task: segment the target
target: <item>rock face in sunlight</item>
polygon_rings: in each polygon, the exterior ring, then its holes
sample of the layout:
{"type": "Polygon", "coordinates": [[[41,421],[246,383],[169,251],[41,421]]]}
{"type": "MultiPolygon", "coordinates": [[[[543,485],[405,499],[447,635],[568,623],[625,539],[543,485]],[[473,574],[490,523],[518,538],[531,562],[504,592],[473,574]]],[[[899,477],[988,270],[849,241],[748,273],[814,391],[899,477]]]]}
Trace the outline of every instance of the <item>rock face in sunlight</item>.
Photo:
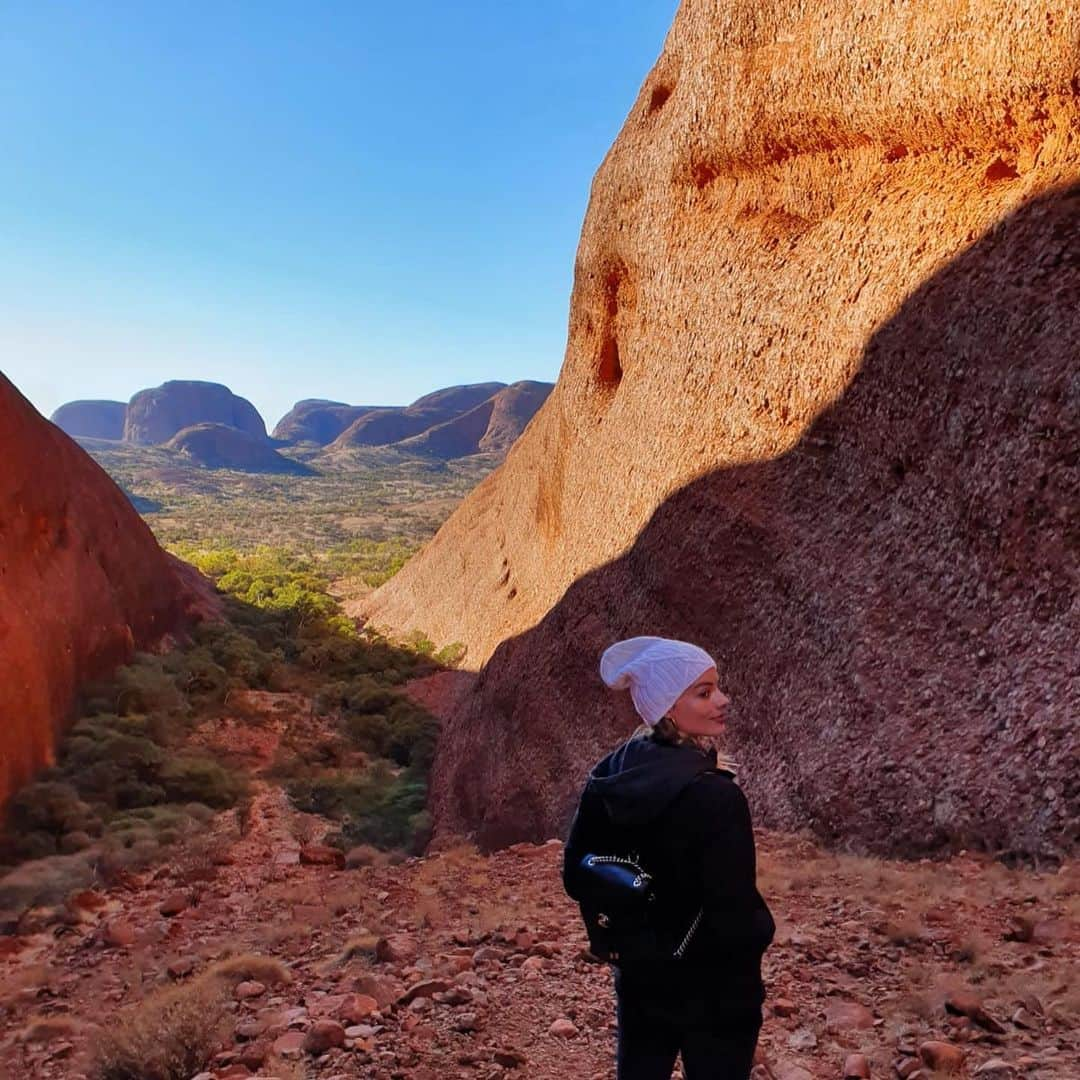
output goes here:
{"type": "Polygon", "coordinates": [[[184,428],[201,423],[224,424],[264,439],[266,435],[265,423],[250,401],[234,394],[225,386],[209,382],[176,380],[167,382],[159,387],[141,391],[132,398],[127,407],[123,438],[129,442],[146,445],[164,443],[184,428]]]}
{"type": "Polygon", "coordinates": [[[6,379],[0,378],[0,565],[0,803],[35,770],[51,760],[55,738],[69,718],[77,689],[86,681],[104,673],[179,626],[208,597],[196,572],[165,553],[119,488],[66,434],[44,420],[6,379]]]}
{"type": "Polygon", "coordinates": [[[476,831],[485,845],[561,832],[587,764],[630,729],[629,711],[600,685],[595,665],[602,646],[626,634],[651,633],[691,638],[713,651],[734,704],[729,745],[763,821],[884,848],[919,850],[955,844],[1050,852],[1075,844],[1080,795],[1077,779],[1077,419],[1080,414],[1080,159],[1077,50],[1080,10],[1008,0],[964,7],[684,0],[661,54],[595,179],[577,257],[566,357],[557,387],[502,466],[476,489],[423,552],[367,603],[371,622],[468,645],[467,666],[486,666],[449,714],[433,774],[438,829],[476,831]]]}
{"type": "Polygon", "coordinates": [[[49,419],[70,436],[112,440],[117,441],[122,439],[127,405],[123,402],[109,401],[73,401],[60,406],[49,419]]]}
{"type": "Polygon", "coordinates": [[[278,453],[265,438],[222,424],[205,423],[184,428],[165,444],[165,448],[179,451],[197,463],[209,468],[229,468],[252,472],[268,472],[301,474],[311,472],[307,467],[278,453]]]}

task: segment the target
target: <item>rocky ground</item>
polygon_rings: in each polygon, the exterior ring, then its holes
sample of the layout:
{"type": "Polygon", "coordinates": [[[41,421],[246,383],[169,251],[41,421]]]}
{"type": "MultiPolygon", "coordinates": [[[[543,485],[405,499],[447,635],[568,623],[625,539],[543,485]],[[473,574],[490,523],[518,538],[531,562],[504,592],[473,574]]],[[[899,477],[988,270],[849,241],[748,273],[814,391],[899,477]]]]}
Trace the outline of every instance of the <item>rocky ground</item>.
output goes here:
{"type": "MultiPolygon", "coordinates": [[[[610,971],[590,959],[576,908],[560,891],[560,842],[517,846],[486,856],[463,844],[407,860],[360,848],[348,859],[317,843],[327,823],[292,810],[281,788],[261,774],[284,730],[317,723],[301,696],[263,694],[245,703],[263,714],[257,727],[241,715],[201,735],[256,774],[254,798],[243,811],[220,814],[210,831],[184,845],[166,865],[73,895],[63,907],[32,912],[0,944],[0,1075],[15,1080],[75,1080],[90,1075],[90,1055],[110,1037],[140,1029],[160,1046],[159,1002],[198,1013],[213,987],[227,998],[217,1051],[197,1075],[202,1080],[236,1077],[407,1080],[509,1076],[547,1080],[613,1077],[614,1025],[610,971]]],[[[807,1080],[850,1076],[925,1078],[939,1073],[1002,1080],[1023,1075],[1068,1080],[1080,1077],[1080,866],[1018,871],[973,855],[913,864],[826,853],[805,837],[764,833],[759,836],[761,886],[777,917],[778,935],[765,963],[769,995],[756,1075],[761,1080],[807,1080]]]]}

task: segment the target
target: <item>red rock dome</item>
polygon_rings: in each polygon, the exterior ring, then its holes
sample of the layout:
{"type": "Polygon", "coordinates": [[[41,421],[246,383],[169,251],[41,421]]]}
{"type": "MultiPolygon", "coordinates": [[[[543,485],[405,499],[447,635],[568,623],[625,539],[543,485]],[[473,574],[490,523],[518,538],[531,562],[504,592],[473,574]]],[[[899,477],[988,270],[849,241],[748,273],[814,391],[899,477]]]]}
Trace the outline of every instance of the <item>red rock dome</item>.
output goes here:
{"type": "Polygon", "coordinates": [[[63,432],[40,416],[7,379],[0,376],[0,567],[0,787],[0,803],[37,768],[51,761],[55,739],[70,717],[77,689],[86,681],[103,674],[180,626],[203,597],[194,571],[165,553],[125,496],[104,471],[63,432]]]}

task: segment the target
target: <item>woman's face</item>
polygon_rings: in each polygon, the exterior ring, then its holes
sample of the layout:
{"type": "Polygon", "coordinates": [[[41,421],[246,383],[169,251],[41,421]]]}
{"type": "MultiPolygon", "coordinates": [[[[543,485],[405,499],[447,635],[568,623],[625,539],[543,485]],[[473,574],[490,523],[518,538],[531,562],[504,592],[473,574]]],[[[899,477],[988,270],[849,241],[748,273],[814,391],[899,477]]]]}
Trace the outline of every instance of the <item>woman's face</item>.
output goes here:
{"type": "Polygon", "coordinates": [[[691,735],[718,736],[725,733],[725,712],[731,700],[719,689],[717,668],[713,667],[697,678],[668,711],[669,717],[681,732],[691,735]]]}

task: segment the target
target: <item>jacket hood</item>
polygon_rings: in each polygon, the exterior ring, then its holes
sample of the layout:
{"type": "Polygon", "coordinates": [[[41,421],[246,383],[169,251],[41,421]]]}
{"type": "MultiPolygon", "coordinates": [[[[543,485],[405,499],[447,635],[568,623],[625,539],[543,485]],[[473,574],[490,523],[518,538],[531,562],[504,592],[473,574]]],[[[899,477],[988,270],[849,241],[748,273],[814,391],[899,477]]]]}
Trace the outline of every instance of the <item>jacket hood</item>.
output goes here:
{"type": "Polygon", "coordinates": [[[689,745],[666,745],[644,735],[632,737],[596,764],[589,776],[588,787],[599,795],[612,821],[617,824],[642,824],[660,815],[697,776],[716,769],[715,751],[705,751],[689,745]]]}

